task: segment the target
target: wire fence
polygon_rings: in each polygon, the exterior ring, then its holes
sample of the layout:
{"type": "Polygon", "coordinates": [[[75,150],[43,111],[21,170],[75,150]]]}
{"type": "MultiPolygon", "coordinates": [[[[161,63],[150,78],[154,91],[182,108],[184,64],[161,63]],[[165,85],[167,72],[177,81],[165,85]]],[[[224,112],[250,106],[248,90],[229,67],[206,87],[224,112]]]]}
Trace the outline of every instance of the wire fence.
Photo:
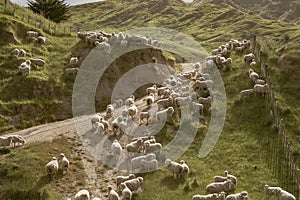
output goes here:
{"type": "Polygon", "coordinates": [[[257,62],[260,66],[262,74],[268,84],[270,88],[270,94],[271,104],[272,110],[270,111],[273,118],[273,122],[274,126],[278,129],[278,137],[272,138],[270,150],[271,150],[269,165],[275,175],[278,179],[281,187],[288,191],[292,193],[299,199],[299,179],[297,167],[292,152],[291,146],[286,134],[286,130],[282,119],[279,113],[278,108],[275,97],[275,92],[271,82],[270,77],[268,65],[263,56],[262,46],[259,41],[264,41],[264,38],[254,36],[252,40],[253,46],[253,52],[257,58],[257,62]]]}

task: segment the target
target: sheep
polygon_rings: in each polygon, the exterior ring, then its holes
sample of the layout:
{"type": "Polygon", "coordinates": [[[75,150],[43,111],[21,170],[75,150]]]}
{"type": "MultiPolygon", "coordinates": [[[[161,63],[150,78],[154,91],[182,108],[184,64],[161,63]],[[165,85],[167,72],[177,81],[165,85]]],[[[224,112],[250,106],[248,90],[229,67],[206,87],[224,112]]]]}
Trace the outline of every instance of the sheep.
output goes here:
{"type": "Polygon", "coordinates": [[[264,85],[265,83],[265,81],[261,79],[255,79],[254,82],[256,84],[264,85]]]}
{"type": "Polygon", "coordinates": [[[128,180],[130,180],[135,178],[137,177],[133,174],[129,174],[128,176],[118,176],[116,177],[116,181],[117,187],[122,183],[128,180]]]}
{"type": "Polygon", "coordinates": [[[125,39],[123,39],[122,41],[121,39],[120,46],[123,47],[127,47],[128,43],[129,42],[125,39]]]}
{"type": "Polygon", "coordinates": [[[18,135],[11,135],[7,136],[7,137],[9,141],[10,139],[12,147],[21,146],[23,146],[26,142],[24,138],[22,136],[18,135]]]}
{"type": "Polygon", "coordinates": [[[11,56],[13,56],[18,57],[20,53],[20,50],[16,48],[11,51],[11,56]]]}
{"type": "Polygon", "coordinates": [[[280,200],[296,200],[295,196],[288,192],[282,189],[281,190],[279,194],[277,194],[277,199],[280,200]]]}
{"type": "Polygon", "coordinates": [[[156,92],[157,94],[157,86],[154,84],[153,86],[146,88],[146,94],[149,95],[151,93],[155,94],[156,92]]]}
{"type": "Polygon", "coordinates": [[[192,200],[218,200],[218,194],[214,193],[215,194],[202,195],[196,194],[198,195],[193,195],[192,200]]]}
{"type": "Polygon", "coordinates": [[[234,194],[228,195],[226,198],[226,200],[243,200],[247,199],[248,195],[248,192],[244,191],[241,192],[236,194],[234,194]]]}
{"type": "Polygon", "coordinates": [[[79,68],[75,67],[76,68],[66,68],[65,70],[66,74],[71,74],[75,75],[77,72],[78,74],[79,68]]]}
{"type": "Polygon", "coordinates": [[[164,92],[167,88],[168,87],[161,87],[157,88],[157,96],[160,98],[163,94],[164,92]]]}
{"type": "Polygon", "coordinates": [[[254,90],[252,89],[246,89],[241,91],[240,92],[240,97],[247,97],[254,93],[254,90]]]}
{"type": "Polygon", "coordinates": [[[207,98],[203,97],[199,97],[198,99],[198,102],[204,105],[204,106],[208,105],[212,105],[211,104],[213,100],[214,99],[210,96],[206,97],[207,98]]]}
{"type": "Polygon", "coordinates": [[[104,134],[104,129],[105,129],[103,124],[99,122],[95,122],[95,128],[93,129],[95,129],[97,133],[102,134],[104,134]]]}
{"type": "Polygon", "coordinates": [[[0,139],[0,147],[8,147],[6,146],[10,147],[11,145],[11,138],[5,136],[1,136],[0,139]]]}
{"type": "Polygon", "coordinates": [[[168,108],[161,111],[158,111],[156,114],[156,120],[159,122],[163,122],[163,120],[167,119],[168,116],[172,116],[172,115],[174,112],[174,108],[170,106],[169,108],[168,106],[168,108]]]}
{"type": "MultiPolygon", "coordinates": [[[[186,97],[179,97],[175,98],[175,105],[178,107],[182,106],[186,106],[190,104],[191,102],[191,97],[189,96],[186,97]]],[[[189,95],[189,93],[187,94],[189,95]]]]}
{"type": "Polygon", "coordinates": [[[234,185],[231,180],[227,180],[223,182],[218,182],[212,183],[206,186],[206,191],[210,193],[216,193],[223,192],[221,191],[227,192],[233,189],[234,187],[234,185]]]}
{"type": "Polygon", "coordinates": [[[193,110],[200,113],[200,114],[203,113],[204,107],[204,105],[200,103],[194,102],[192,102],[193,110]]]}
{"type": "Polygon", "coordinates": [[[58,162],[56,157],[52,157],[52,160],[46,164],[45,168],[48,175],[52,177],[54,177],[58,170],[58,162]]]}
{"type": "Polygon", "coordinates": [[[142,177],[138,177],[130,180],[125,181],[124,183],[132,192],[136,191],[140,188],[143,181],[143,178],[142,177]]]}
{"type": "Polygon", "coordinates": [[[105,120],[102,118],[100,118],[100,123],[103,124],[104,128],[104,131],[107,131],[109,127],[109,122],[105,120]]]}
{"type": "Polygon", "coordinates": [[[146,126],[149,122],[149,120],[151,116],[151,110],[146,111],[148,112],[140,112],[140,117],[139,115],[140,119],[140,124],[142,124],[142,122],[145,118],[146,120],[146,126]]]}
{"type": "Polygon", "coordinates": [[[134,94],[133,96],[132,94],[130,97],[125,100],[125,104],[126,106],[130,106],[130,105],[134,104],[135,98],[134,94]]]}
{"type": "Polygon", "coordinates": [[[24,49],[20,49],[19,51],[19,55],[17,56],[21,57],[25,57],[26,55],[26,51],[24,49]]]}
{"type": "Polygon", "coordinates": [[[98,128],[96,126],[96,122],[99,122],[100,123],[101,118],[102,118],[100,114],[101,113],[98,113],[94,115],[91,117],[91,122],[93,130],[94,129],[98,128]]]}
{"type": "Polygon", "coordinates": [[[75,200],[89,200],[90,198],[90,194],[88,190],[82,189],[84,190],[80,190],[80,191],[76,193],[75,198],[75,200]]]}
{"type": "Polygon", "coordinates": [[[112,129],[114,133],[120,128],[120,123],[122,122],[123,118],[122,116],[119,116],[113,120],[111,124],[112,129]]]}
{"type": "Polygon", "coordinates": [[[123,105],[123,100],[121,99],[116,99],[112,102],[116,104],[116,108],[122,107],[123,105]]]}
{"type": "Polygon", "coordinates": [[[46,43],[46,37],[40,36],[38,36],[37,39],[37,43],[43,45],[46,43]]]}
{"type": "Polygon", "coordinates": [[[172,97],[169,97],[165,99],[161,99],[157,101],[157,105],[161,105],[163,108],[167,108],[168,107],[173,106],[173,101],[174,101],[172,97]]]}
{"type": "Polygon", "coordinates": [[[26,38],[29,39],[33,37],[38,37],[38,32],[32,31],[27,31],[26,34],[26,38]]]}
{"type": "Polygon", "coordinates": [[[122,189],[122,200],[131,200],[132,198],[132,193],[130,189],[129,189],[125,183],[121,183],[120,186],[121,191],[122,189]]]}
{"type": "Polygon", "coordinates": [[[34,65],[44,67],[44,65],[47,63],[42,59],[30,58],[31,63],[34,65]]]}
{"type": "Polygon", "coordinates": [[[192,88],[193,86],[193,90],[202,90],[211,89],[213,84],[213,81],[211,80],[203,80],[205,81],[196,80],[193,85],[192,88]]]}
{"type": "Polygon", "coordinates": [[[132,120],[133,120],[138,111],[138,110],[136,106],[137,105],[132,104],[128,109],[128,113],[132,120]]]}
{"type": "Polygon", "coordinates": [[[255,55],[252,53],[244,55],[244,62],[250,64],[251,63],[254,58],[255,60],[255,55]]]}
{"type": "Polygon", "coordinates": [[[271,197],[272,196],[276,196],[280,194],[278,193],[280,193],[282,189],[279,187],[272,187],[268,185],[264,185],[264,190],[266,194],[267,194],[270,199],[271,197]]]}
{"type": "Polygon", "coordinates": [[[249,77],[251,81],[255,82],[256,79],[259,79],[259,75],[252,69],[249,69],[249,77]]]}
{"type": "Polygon", "coordinates": [[[186,177],[188,177],[189,172],[189,168],[185,161],[183,160],[182,159],[179,163],[181,164],[182,168],[181,176],[182,175],[186,177]]]}
{"type": "Polygon", "coordinates": [[[148,160],[150,161],[143,159],[141,161],[143,168],[144,169],[148,171],[146,172],[157,170],[158,168],[158,161],[156,159],[148,160]]]}
{"type": "Polygon", "coordinates": [[[134,158],[131,159],[131,163],[132,173],[134,173],[136,169],[143,167],[142,162],[143,158],[145,160],[152,160],[156,158],[156,155],[152,153],[149,153],[149,154],[138,156],[134,158]]]}
{"type": "Polygon", "coordinates": [[[183,168],[181,164],[176,162],[169,159],[166,159],[165,162],[165,164],[169,170],[173,173],[173,178],[175,173],[177,178],[182,174],[183,168]]]}
{"type": "Polygon", "coordinates": [[[231,179],[231,181],[234,185],[235,187],[237,183],[237,178],[233,175],[229,174],[229,173],[226,169],[224,172],[224,176],[227,176],[230,181],[231,179]]]}
{"type": "Polygon", "coordinates": [[[69,161],[63,153],[60,154],[61,163],[61,167],[63,174],[67,173],[69,168],[69,161]]]}
{"type": "Polygon", "coordinates": [[[226,60],[222,62],[222,65],[225,66],[225,69],[230,69],[232,66],[232,59],[231,58],[227,58],[226,60]]]}
{"type": "Polygon", "coordinates": [[[95,42],[96,47],[94,47],[98,50],[103,51],[107,51],[105,52],[110,53],[111,47],[109,43],[105,42],[102,42],[98,43],[100,42],[95,42]]]}
{"type": "Polygon", "coordinates": [[[100,198],[96,197],[95,197],[91,200],[102,200],[100,198]]]}
{"type": "Polygon", "coordinates": [[[255,93],[260,93],[264,95],[264,94],[268,93],[269,89],[269,85],[267,83],[263,85],[257,84],[254,85],[253,89],[255,93]]]}
{"type": "Polygon", "coordinates": [[[114,106],[112,104],[108,104],[110,105],[107,105],[106,110],[106,116],[107,116],[111,117],[113,114],[114,110],[114,106]]]}
{"type": "Polygon", "coordinates": [[[156,152],[160,151],[162,149],[162,145],[160,143],[156,143],[152,144],[148,141],[145,141],[144,143],[145,149],[145,153],[149,153],[156,152]]]}
{"type": "Polygon", "coordinates": [[[150,93],[149,96],[145,97],[146,105],[148,106],[154,103],[154,94],[152,93],[150,93]]]}
{"type": "Polygon", "coordinates": [[[109,185],[108,188],[108,200],[120,200],[120,198],[117,192],[113,189],[111,185],[109,185]]]}
{"type": "Polygon", "coordinates": [[[249,66],[253,66],[257,64],[254,58],[249,65],[249,66]]]}
{"type": "Polygon", "coordinates": [[[24,76],[29,74],[31,69],[30,65],[25,65],[25,66],[21,64],[22,65],[18,66],[18,68],[22,75],[24,76]]]}
{"type": "Polygon", "coordinates": [[[79,60],[78,57],[71,57],[69,61],[69,65],[76,66],[77,66],[79,60]]]}
{"type": "Polygon", "coordinates": [[[122,147],[118,141],[118,140],[115,139],[111,145],[111,151],[113,155],[113,156],[118,158],[121,154],[122,150],[122,147]]]}
{"type": "Polygon", "coordinates": [[[126,145],[126,149],[129,154],[129,152],[138,153],[142,147],[142,140],[139,139],[139,140],[132,142],[126,145]]]}

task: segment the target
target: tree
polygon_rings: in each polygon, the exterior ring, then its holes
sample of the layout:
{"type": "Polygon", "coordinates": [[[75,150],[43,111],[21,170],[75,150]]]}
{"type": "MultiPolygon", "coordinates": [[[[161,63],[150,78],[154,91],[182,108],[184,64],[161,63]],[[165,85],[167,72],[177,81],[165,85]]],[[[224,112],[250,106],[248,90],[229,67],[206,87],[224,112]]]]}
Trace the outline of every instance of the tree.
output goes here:
{"type": "Polygon", "coordinates": [[[27,0],[27,4],[32,11],[39,14],[43,15],[44,17],[49,19],[53,21],[58,23],[69,18],[70,16],[68,13],[70,6],[63,0],[27,0]]]}

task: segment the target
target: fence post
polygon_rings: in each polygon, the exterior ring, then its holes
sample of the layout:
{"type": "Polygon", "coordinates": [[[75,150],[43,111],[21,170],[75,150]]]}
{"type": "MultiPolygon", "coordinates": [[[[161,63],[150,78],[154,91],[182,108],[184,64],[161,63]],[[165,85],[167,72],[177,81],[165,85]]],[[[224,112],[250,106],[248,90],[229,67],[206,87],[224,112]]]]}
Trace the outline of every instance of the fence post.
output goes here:
{"type": "Polygon", "coordinates": [[[72,29],[71,25],[69,28],[70,32],[70,36],[71,35],[72,29]]]}

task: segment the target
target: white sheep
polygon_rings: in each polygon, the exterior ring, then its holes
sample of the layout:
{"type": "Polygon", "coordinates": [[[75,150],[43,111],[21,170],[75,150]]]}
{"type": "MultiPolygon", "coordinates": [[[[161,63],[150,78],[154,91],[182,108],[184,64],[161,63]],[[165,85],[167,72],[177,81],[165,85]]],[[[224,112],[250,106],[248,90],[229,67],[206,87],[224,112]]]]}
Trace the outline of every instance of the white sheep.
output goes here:
{"type": "Polygon", "coordinates": [[[24,49],[20,49],[19,56],[20,57],[25,57],[26,55],[26,51],[24,49]]]}
{"type": "Polygon", "coordinates": [[[96,197],[95,197],[91,200],[102,200],[100,198],[96,197]]]}
{"type": "Polygon", "coordinates": [[[251,64],[249,63],[251,63],[254,58],[255,60],[255,55],[252,53],[244,55],[244,59],[245,63],[251,64]]]}
{"type": "Polygon", "coordinates": [[[111,117],[113,114],[114,110],[114,106],[112,104],[108,104],[110,105],[107,105],[106,110],[106,116],[107,116],[111,117]]]}
{"type": "Polygon", "coordinates": [[[216,193],[223,192],[221,191],[227,192],[233,189],[234,187],[234,185],[231,180],[227,180],[224,182],[215,182],[210,184],[206,186],[206,191],[210,193],[216,193]]]}
{"type": "Polygon", "coordinates": [[[124,183],[132,192],[137,191],[138,191],[139,188],[141,188],[141,185],[143,181],[143,178],[142,177],[138,177],[130,180],[125,181],[124,183]]]}
{"type": "Polygon", "coordinates": [[[97,113],[91,117],[91,122],[93,130],[94,129],[98,128],[96,126],[96,122],[99,122],[100,123],[101,118],[102,118],[100,114],[101,113],[97,113]]]}
{"type": "Polygon", "coordinates": [[[38,37],[38,32],[32,31],[27,31],[26,34],[26,38],[29,39],[33,37],[38,37]]]}
{"type": "Polygon", "coordinates": [[[157,105],[161,105],[163,108],[167,108],[168,107],[173,106],[174,102],[173,98],[171,97],[169,97],[165,99],[161,99],[157,101],[157,105]]]}
{"type": "Polygon", "coordinates": [[[6,137],[9,139],[7,140],[10,140],[12,147],[21,146],[23,146],[26,142],[24,138],[22,136],[18,135],[10,135],[6,137]]]}
{"type": "Polygon", "coordinates": [[[98,50],[103,51],[107,51],[105,52],[110,53],[111,47],[109,43],[105,42],[102,42],[98,43],[100,42],[95,42],[96,47],[94,47],[98,50]]]}
{"type": "Polygon", "coordinates": [[[76,193],[75,198],[75,200],[89,200],[90,198],[90,194],[88,190],[82,189],[84,190],[80,190],[80,191],[76,193]]]}
{"type": "Polygon", "coordinates": [[[31,58],[30,59],[31,63],[34,65],[44,67],[44,66],[46,63],[43,59],[31,58]]]}
{"type": "Polygon", "coordinates": [[[118,157],[117,158],[121,155],[122,151],[122,147],[118,141],[118,140],[115,139],[112,144],[111,147],[111,151],[114,157],[118,157]]]}
{"type": "Polygon", "coordinates": [[[61,163],[61,167],[63,174],[67,173],[69,168],[69,161],[63,153],[61,153],[60,156],[61,163]]]}
{"type": "Polygon", "coordinates": [[[264,190],[265,192],[268,196],[268,198],[271,198],[271,196],[276,196],[280,194],[278,193],[280,193],[282,189],[279,187],[273,187],[268,185],[264,185],[264,190]]]}
{"type": "Polygon", "coordinates": [[[255,82],[256,79],[259,79],[259,75],[252,69],[249,69],[249,77],[251,81],[255,82]]]}
{"type": "Polygon", "coordinates": [[[77,67],[73,68],[66,68],[65,70],[66,74],[71,74],[75,75],[77,72],[78,74],[79,68],[77,67]]]}
{"type": "Polygon", "coordinates": [[[191,97],[189,96],[189,92],[187,92],[188,96],[183,96],[183,95],[180,97],[175,98],[175,105],[178,107],[183,106],[181,107],[185,106],[188,106],[191,102],[191,97]]]}
{"type": "Polygon", "coordinates": [[[46,164],[45,168],[48,175],[52,177],[54,177],[58,170],[58,162],[56,158],[57,157],[52,157],[52,160],[46,164]]]}
{"type": "Polygon", "coordinates": [[[255,79],[254,82],[256,84],[264,85],[265,83],[265,81],[261,79],[255,79]]]}
{"type": "Polygon", "coordinates": [[[78,57],[71,57],[69,61],[69,65],[76,66],[77,66],[79,60],[78,57]]]}
{"type": "Polygon", "coordinates": [[[208,97],[204,98],[206,97],[200,97],[198,98],[198,102],[204,105],[204,106],[208,106],[211,105],[212,101],[213,101],[213,97],[209,96],[208,97]]]}
{"type": "Polygon", "coordinates": [[[122,122],[123,118],[123,116],[119,116],[113,120],[111,124],[112,129],[115,134],[116,132],[120,127],[120,123],[122,122]]]}
{"type": "Polygon", "coordinates": [[[158,168],[158,161],[156,159],[148,160],[150,161],[143,159],[141,161],[143,168],[144,169],[148,172],[151,171],[157,170],[158,168]]]}
{"type": "Polygon", "coordinates": [[[168,106],[168,108],[157,112],[156,114],[156,118],[158,122],[162,122],[168,118],[166,117],[172,116],[172,115],[174,112],[174,108],[170,106],[169,108],[168,106]]]}
{"type": "Polygon", "coordinates": [[[133,174],[129,174],[128,176],[117,176],[116,181],[117,187],[122,183],[128,180],[130,180],[135,178],[137,177],[133,174]]]}
{"type": "Polygon", "coordinates": [[[160,151],[162,149],[162,145],[160,143],[156,143],[152,144],[148,141],[145,141],[144,143],[145,149],[145,153],[151,153],[160,151]]]}
{"type": "Polygon", "coordinates": [[[256,65],[257,64],[254,58],[249,65],[252,66],[256,65]]]}
{"type": "Polygon", "coordinates": [[[28,75],[29,74],[31,69],[30,65],[30,61],[28,60],[24,62],[19,66],[18,67],[19,70],[23,76],[26,75],[28,75]]]}
{"type": "Polygon", "coordinates": [[[133,95],[130,96],[130,97],[125,100],[125,105],[128,106],[132,106],[130,105],[134,104],[135,100],[135,96],[133,95]]]}
{"type": "Polygon", "coordinates": [[[132,120],[133,120],[138,111],[137,106],[133,104],[128,108],[128,113],[132,120]]]}
{"type": "Polygon", "coordinates": [[[143,144],[142,140],[139,139],[139,140],[132,142],[126,145],[126,149],[128,153],[132,152],[133,153],[138,153],[141,149],[143,144]]]}
{"type": "Polygon", "coordinates": [[[252,89],[246,89],[241,91],[240,92],[240,97],[247,97],[254,93],[254,90],[252,89]]]}
{"type": "Polygon", "coordinates": [[[181,160],[180,163],[182,167],[182,170],[181,175],[186,176],[184,177],[188,177],[189,172],[189,168],[185,161],[183,160],[181,160]]]}
{"type": "Polygon", "coordinates": [[[104,134],[105,133],[105,129],[103,124],[99,122],[95,122],[95,128],[96,132],[100,134],[104,134]]]}
{"type": "Polygon", "coordinates": [[[154,103],[154,95],[155,94],[151,93],[146,97],[145,96],[146,105],[148,106],[154,103]]]}
{"type": "Polygon", "coordinates": [[[37,39],[37,43],[43,45],[46,43],[46,37],[42,36],[38,36],[37,39]]]}
{"type": "Polygon", "coordinates": [[[282,189],[281,190],[279,194],[277,194],[277,199],[280,200],[296,200],[295,196],[288,192],[282,189]]]}
{"type": "Polygon", "coordinates": [[[157,94],[157,86],[154,84],[153,86],[146,88],[146,94],[149,95],[151,93],[155,94],[156,92],[157,94]]]}
{"type": "Polygon", "coordinates": [[[122,107],[123,105],[123,100],[121,99],[117,99],[112,102],[116,104],[116,108],[122,107]]]}
{"type": "Polygon", "coordinates": [[[105,119],[101,117],[100,119],[100,123],[103,124],[104,127],[104,131],[107,131],[109,127],[109,122],[105,120],[105,119]]]}
{"type": "Polygon", "coordinates": [[[260,93],[264,95],[264,94],[268,93],[269,89],[269,85],[267,83],[263,85],[257,84],[254,85],[253,89],[255,93],[260,93]]]}
{"type": "Polygon", "coordinates": [[[226,200],[244,200],[248,198],[248,192],[244,191],[241,192],[236,194],[231,194],[226,197],[226,200]]]}
{"type": "Polygon", "coordinates": [[[20,52],[20,50],[16,48],[11,51],[11,56],[13,56],[18,57],[20,52]]]}
{"type": "Polygon", "coordinates": [[[218,200],[218,194],[214,193],[215,194],[202,195],[196,194],[198,195],[193,195],[192,200],[218,200]]]}
{"type": "Polygon", "coordinates": [[[146,119],[146,126],[149,122],[149,120],[151,116],[151,110],[146,111],[148,112],[140,112],[140,124],[142,124],[143,120],[146,119]]]}
{"type": "Polygon", "coordinates": [[[122,200],[131,200],[132,198],[132,192],[127,186],[125,183],[121,183],[120,185],[120,189],[122,192],[122,200]]]}
{"type": "Polygon", "coordinates": [[[132,173],[134,173],[136,169],[138,169],[142,167],[143,167],[142,160],[152,160],[156,158],[156,155],[152,153],[149,153],[149,154],[138,156],[134,158],[131,159],[131,163],[132,173]]]}
{"type": "Polygon", "coordinates": [[[231,181],[234,185],[236,188],[237,182],[237,178],[233,175],[229,174],[229,173],[226,169],[224,172],[224,176],[227,176],[230,181],[231,179],[231,181]]]}
{"type": "Polygon", "coordinates": [[[181,164],[176,162],[169,159],[166,159],[165,162],[165,164],[169,170],[173,173],[173,177],[175,173],[177,178],[182,174],[183,168],[181,164]]]}
{"type": "Polygon", "coordinates": [[[124,40],[121,40],[120,45],[122,47],[127,47],[128,45],[128,41],[126,39],[122,39],[124,40]]]}
{"type": "Polygon", "coordinates": [[[231,58],[227,58],[226,60],[222,62],[222,65],[225,66],[225,69],[230,69],[232,66],[232,59],[231,58]]]}
{"type": "Polygon", "coordinates": [[[193,110],[200,113],[200,114],[203,113],[204,107],[204,105],[200,103],[194,102],[192,102],[193,110]]]}
{"type": "Polygon", "coordinates": [[[108,200],[120,200],[120,198],[117,192],[113,189],[111,185],[109,185],[108,188],[108,200]]]}
{"type": "Polygon", "coordinates": [[[11,145],[11,138],[9,138],[6,136],[0,136],[0,147],[10,147],[11,145]]]}

